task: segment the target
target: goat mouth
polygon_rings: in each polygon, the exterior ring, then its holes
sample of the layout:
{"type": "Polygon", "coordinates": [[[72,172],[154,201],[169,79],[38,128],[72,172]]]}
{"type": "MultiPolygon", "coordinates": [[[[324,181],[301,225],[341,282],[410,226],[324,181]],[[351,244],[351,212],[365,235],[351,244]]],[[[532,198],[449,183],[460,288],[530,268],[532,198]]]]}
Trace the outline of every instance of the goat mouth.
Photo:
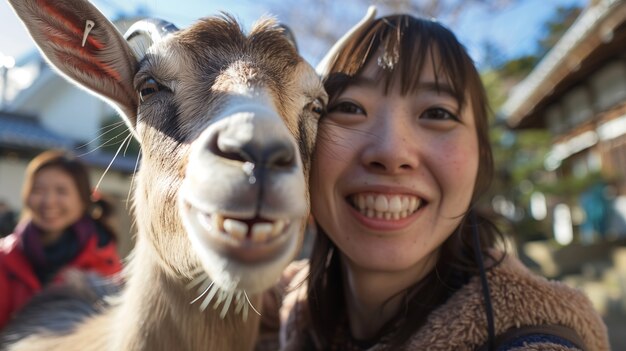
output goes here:
{"type": "Polygon", "coordinates": [[[270,203],[272,211],[256,212],[253,200],[242,201],[238,198],[221,198],[218,204],[209,200],[211,196],[199,196],[197,188],[183,187],[178,196],[178,215],[186,236],[204,271],[217,286],[230,291],[234,289],[244,290],[249,293],[257,293],[270,287],[280,275],[283,270],[296,254],[302,241],[302,234],[305,218],[292,204],[286,204],[279,206],[275,203],[270,203]]]}
{"type": "Polygon", "coordinates": [[[207,232],[214,233],[221,239],[236,245],[249,245],[269,243],[276,239],[285,233],[285,228],[289,225],[289,220],[280,219],[274,220],[264,218],[257,216],[253,218],[246,219],[227,216],[219,213],[207,214],[209,213],[197,212],[198,221],[207,232]]]}
{"type": "Polygon", "coordinates": [[[288,239],[293,220],[285,219],[270,219],[257,216],[250,218],[242,218],[215,212],[211,213],[206,212],[185,201],[184,206],[185,211],[182,215],[186,217],[186,221],[191,224],[191,235],[204,239],[203,242],[211,247],[211,249],[234,258],[242,262],[254,262],[270,260],[276,255],[276,251],[281,249],[283,245],[288,239]]]}

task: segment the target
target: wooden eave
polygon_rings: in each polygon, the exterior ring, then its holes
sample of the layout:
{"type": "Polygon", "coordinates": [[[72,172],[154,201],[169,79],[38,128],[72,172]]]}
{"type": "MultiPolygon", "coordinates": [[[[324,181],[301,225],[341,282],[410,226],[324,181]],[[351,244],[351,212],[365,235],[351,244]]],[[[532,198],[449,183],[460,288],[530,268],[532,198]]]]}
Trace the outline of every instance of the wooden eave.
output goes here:
{"type": "MultiPolygon", "coordinates": [[[[618,1],[614,5],[608,8],[599,21],[593,23],[586,32],[584,37],[579,39],[565,54],[560,55],[551,51],[524,81],[519,84],[505,105],[502,112],[506,117],[507,123],[510,127],[518,129],[531,128],[546,128],[546,122],[542,115],[546,107],[562,97],[564,93],[585,80],[588,76],[610,60],[620,57],[626,57],[626,2],[618,1]]],[[[553,50],[563,49],[557,44],[553,50]]],[[[575,30],[576,22],[569,31],[575,30]]]]}

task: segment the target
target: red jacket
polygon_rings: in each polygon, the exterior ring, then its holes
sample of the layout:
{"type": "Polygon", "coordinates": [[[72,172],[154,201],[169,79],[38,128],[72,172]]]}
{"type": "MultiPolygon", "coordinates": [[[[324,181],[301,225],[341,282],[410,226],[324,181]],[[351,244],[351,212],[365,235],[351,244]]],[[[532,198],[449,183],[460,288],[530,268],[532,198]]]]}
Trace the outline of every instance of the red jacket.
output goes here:
{"type": "MultiPolygon", "coordinates": [[[[0,330],[4,327],[14,313],[18,311],[36,293],[42,289],[41,283],[36,276],[30,263],[19,245],[16,234],[12,234],[0,240],[0,330]]],[[[83,249],[71,263],[67,265],[57,273],[53,281],[59,282],[64,271],[71,268],[95,272],[108,277],[120,271],[122,267],[120,259],[116,251],[115,242],[111,241],[103,247],[98,247],[98,236],[93,234],[83,249]]]]}

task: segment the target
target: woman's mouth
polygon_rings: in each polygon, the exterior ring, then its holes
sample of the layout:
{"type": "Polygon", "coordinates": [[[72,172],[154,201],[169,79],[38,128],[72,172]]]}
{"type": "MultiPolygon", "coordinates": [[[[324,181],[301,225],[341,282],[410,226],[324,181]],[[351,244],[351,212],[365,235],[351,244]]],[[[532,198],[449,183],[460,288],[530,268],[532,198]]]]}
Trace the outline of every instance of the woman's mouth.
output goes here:
{"type": "Polygon", "coordinates": [[[403,219],[411,215],[427,204],[423,199],[413,195],[396,195],[373,193],[357,193],[349,196],[347,199],[351,206],[366,217],[374,219],[395,220],[403,219]]]}

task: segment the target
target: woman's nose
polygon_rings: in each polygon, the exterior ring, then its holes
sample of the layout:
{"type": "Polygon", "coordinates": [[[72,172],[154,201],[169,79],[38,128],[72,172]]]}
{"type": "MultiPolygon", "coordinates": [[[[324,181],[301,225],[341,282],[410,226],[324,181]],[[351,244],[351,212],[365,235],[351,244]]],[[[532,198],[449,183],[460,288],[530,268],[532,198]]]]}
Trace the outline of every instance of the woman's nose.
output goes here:
{"type": "Polygon", "coordinates": [[[54,194],[53,194],[49,192],[43,192],[45,193],[41,194],[40,200],[42,205],[47,206],[48,206],[54,203],[55,198],[54,194]]]}
{"type": "Polygon", "coordinates": [[[387,114],[377,117],[381,119],[376,125],[369,135],[369,140],[362,155],[364,166],[373,171],[379,172],[396,173],[408,172],[417,168],[419,163],[419,158],[416,135],[413,131],[414,127],[407,120],[396,114],[392,115],[387,114]]]}

